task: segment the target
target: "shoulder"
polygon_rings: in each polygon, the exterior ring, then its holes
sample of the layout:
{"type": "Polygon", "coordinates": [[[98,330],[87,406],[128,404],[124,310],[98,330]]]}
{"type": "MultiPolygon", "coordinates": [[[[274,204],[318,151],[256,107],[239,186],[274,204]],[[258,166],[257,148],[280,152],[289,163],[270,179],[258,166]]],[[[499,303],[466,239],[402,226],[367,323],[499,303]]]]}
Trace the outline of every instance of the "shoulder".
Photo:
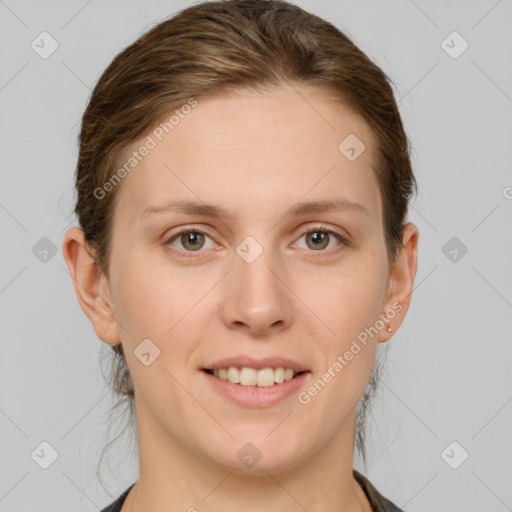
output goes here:
{"type": "Polygon", "coordinates": [[[133,486],[135,484],[133,484],[125,490],[116,500],[106,507],[101,510],[100,512],[120,512],[123,504],[129,492],[133,486]]]}
{"type": "Polygon", "coordinates": [[[356,470],[353,469],[354,476],[366,495],[372,507],[373,512],[405,512],[399,508],[393,503],[380,494],[377,490],[367,478],[356,470]]]}

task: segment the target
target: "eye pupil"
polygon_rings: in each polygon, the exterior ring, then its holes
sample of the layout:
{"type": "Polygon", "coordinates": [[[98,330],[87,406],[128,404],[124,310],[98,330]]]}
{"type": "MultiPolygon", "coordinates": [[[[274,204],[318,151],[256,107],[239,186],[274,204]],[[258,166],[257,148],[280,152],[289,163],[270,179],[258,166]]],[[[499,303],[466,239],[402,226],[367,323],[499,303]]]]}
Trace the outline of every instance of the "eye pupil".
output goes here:
{"type": "Polygon", "coordinates": [[[314,240],[318,240],[321,241],[325,235],[326,234],[321,234],[319,237],[319,232],[314,232],[313,234],[313,238],[314,240]]]}
{"type": "Polygon", "coordinates": [[[323,231],[312,231],[313,249],[324,248],[325,246],[326,245],[321,243],[328,239],[329,234],[323,231]]]}
{"type": "Polygon", "coordinates": [[[181,240],[184,247],[193,249],[194,250],[201,246],[201,237],[204,236],[200,233],[191,231],[192,232],[187,232],[182,234],[181,240]],[[186,247],[190,245],[192,246],[190,247],[186,247]]]}

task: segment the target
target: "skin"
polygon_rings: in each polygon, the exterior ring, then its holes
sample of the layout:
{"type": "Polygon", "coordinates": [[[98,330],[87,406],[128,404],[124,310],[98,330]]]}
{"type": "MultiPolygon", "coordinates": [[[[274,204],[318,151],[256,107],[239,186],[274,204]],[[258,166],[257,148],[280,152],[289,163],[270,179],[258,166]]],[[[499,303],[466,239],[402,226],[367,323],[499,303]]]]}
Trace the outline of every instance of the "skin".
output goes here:
{"type": "MultiPolygon", "coordinates": [[[[337,102],[312,91],[284,85],[264,93],[243,91],[198,100],[198,105],[120,182],[113,220],[112,254],[109,280],[97,270],[80,228],[71,228],[65,235],[63,250],[81,307],[90,319],[97,335],[107,344],[122,342],[134,383],[140,454],[140,478],[129,494],[121,511],[179,510],[292,512],[303,507],[309,511],[371,511],[370,505],[352,473],[356,407],[370,376],[378,343],[387,342],[406,316],[416,273],[418,230],[411,222],[405,227],[403,247],[392,264],[386,258],[380,191],[371,164],[375,138],[364,120],[337,102]],[[306,390],[344,353],[360,332],[371,326],[398,302],[402,309],[387,324],[307,405],[299,403],[295,394],[269,408],[242,408],[219,394],[207,381],[200,369],[218,359],[239,354],[287,356],[307,364],[312,372],[301,390],[306,390]],[[233,213],[233,218],[218,219],[169,211],[139,217],[144,208],[183,198],[222,206],[233,213]],[[367,214],[348,211],[311,213],[297,219],[285,213],[298,202],[336,198],[341,197],[364,205],[367,214]],[[351,163],[337,147],[352,132],[366,144],[366,150],[351,163]],[[248,235],[253,237],[264,251],[253,263],[247,263],[235,250],[248,235]],[[146,337],[160,349],[160,356],[147,367],[133,353],[146,337]],[[250,469],[240,462],[236,453],[249,441],[261,451],[262,458],[250,469]],[[313,240],[319,222],[347,239],[346,245],[333,236],[318,249],[313,240]],[[181,228],[206,230],[208,235],[188,245],[179,237],[165,244],[181,228]]],[[[125,153],[139,148],[145,136],[125,153]]]]}

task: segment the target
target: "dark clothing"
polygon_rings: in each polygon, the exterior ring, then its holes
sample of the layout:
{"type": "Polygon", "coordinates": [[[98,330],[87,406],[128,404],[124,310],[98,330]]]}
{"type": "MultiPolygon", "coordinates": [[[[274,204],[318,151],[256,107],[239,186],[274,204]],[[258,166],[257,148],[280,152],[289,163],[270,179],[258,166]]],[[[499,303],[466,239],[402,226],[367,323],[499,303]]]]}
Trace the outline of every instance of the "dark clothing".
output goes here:
{"type": "Polygon", "coordinates": [[[362,488],[370,503],[373,512],[405,512],[399,508],[393,503],[380,494],[377,490],[366,477],[354,469],[353,472],[355,478],[362,488]]]}
{"type": "Polygon", "coordinates": [[[101,512],[120,512],[123,504],[128,494],[131,489],[135,484],[135,483],[129,487],[112,503],[100,511],[101,512]]]}
{"type": "MultiPolygon", "coordinates": [[[[405,512],[401,509],[400,509],[390,501],[381,495],[366,477],[354,469],[353,473],[356,480],[360,485],[368,499],[371,505],[373,512],[405,512]]],[[[117,500],[102,510],[101,512],[120,512],[127,495],[134,484],[133,484],[121,494],[117,500]]]]}

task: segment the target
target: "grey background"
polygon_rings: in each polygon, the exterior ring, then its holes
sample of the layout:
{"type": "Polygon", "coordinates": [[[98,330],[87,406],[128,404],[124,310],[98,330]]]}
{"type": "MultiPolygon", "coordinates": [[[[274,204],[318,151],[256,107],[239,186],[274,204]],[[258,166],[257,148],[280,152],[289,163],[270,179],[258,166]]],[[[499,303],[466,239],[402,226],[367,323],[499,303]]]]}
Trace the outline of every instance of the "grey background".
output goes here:
{"type": "MultiPolygon", "coordinates": [[[[408,512],[497,512],[512,510],[512,374],[510,370],[512,314],[512,186],[512,34],[512,0],[452,1],[310,1],[295,2],[343,29],[395,82],[404,123],[413,147],[413,162],[420,188],[409,218],[420,228],[419,265],[411,306],[406,320],[390,342],[381,391],[374,409],[367,476],[384,495],[408,512]],[[458,58],[450,57],[440,44],[455,30],[470,44],[458,58]],[[455,470],[447,464],[459,462],[463,448],[470,457],[455,470]],[[454,440],[462,447],[441,456],[454,440]],[[468,252],[461,257],[462,243],[468,252]]],[[[92,87],[113,57],[153,24],[192,2],[162,1],[0,1],[1,68],[0,72],[1,152],[0,218],[2,237],[0,288],[2,351],[0,373],[0,511],[94,511],[106,505],[138,477],[137,459],[128,453],[128,437],[114,449],[120,467],[104,474],[111,495],[100,486],[95,474],[112,400],[99,370],[99,358],[107,353],[78,304],[61,250],[63,233],[73,222],[73,181],[80,119],[92,87]],[[60,46],[48,59],[42,59],[30,46],[42,31],[48,31],[60,46]],[[59,455],[49,469],[42,469],[30,455],[46,440],[59,455]],[[57,249],[56,254],[40,252],[49,245],[46,236],[57,249]]]]}

